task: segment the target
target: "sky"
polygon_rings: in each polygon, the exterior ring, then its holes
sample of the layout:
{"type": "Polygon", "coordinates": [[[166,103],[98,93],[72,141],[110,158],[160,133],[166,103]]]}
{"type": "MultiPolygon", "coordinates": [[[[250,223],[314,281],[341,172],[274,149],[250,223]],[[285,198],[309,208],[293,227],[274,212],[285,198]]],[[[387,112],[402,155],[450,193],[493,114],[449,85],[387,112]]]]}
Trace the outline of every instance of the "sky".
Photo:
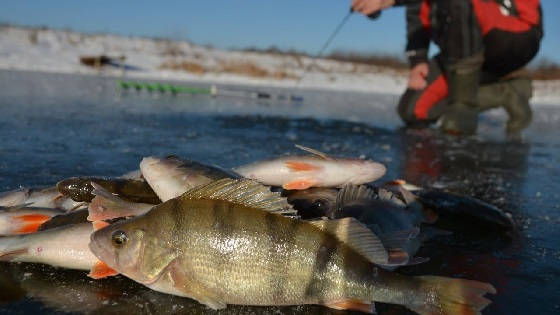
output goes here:
{"type": "MultiPolygon", "coordinates": [[[[35,0],[23,0],[13,1],[1,0],[0,22],[31,26],[45,26],[53,28],[63,28],[86,32],[99,32],[138,36],[163,37],[188,40],[195,43],[221,48],[245,48],[250,47],[267,48],[273,45],[282,49],[294,49],[315,55],[338,24],[349,11],[350,0],[227,0],[199,1],[187,0],[147,1],[142,0],[130,1],[121,0],[117,1],[35,0]]],[[[358,14],[351,16],[327,51],[339,50],[366,53],[386,54],[403,57],[405,42],[405,26],[404,7],[386,10],[380,19],[372,21],[358,14]]],[[[543,57],[560,63],[560,18],[560,0],[541,0],[544,12],[545,34],[538,57],[543,57]]]]}

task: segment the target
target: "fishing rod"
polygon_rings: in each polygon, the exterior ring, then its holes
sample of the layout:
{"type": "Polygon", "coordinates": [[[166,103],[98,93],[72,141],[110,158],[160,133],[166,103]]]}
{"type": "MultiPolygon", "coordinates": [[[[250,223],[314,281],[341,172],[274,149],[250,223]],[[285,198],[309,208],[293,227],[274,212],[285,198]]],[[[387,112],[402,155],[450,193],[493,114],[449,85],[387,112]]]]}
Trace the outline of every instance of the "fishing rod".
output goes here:
{"type": "MultiPolygon", "coordinates": [[[[312,58],[311,63],[304,67],[304,71],[300,77],[296,81],[295,87],[298,87],[303,78],[307,75],[311,67],[315,64],[316,60],[320,58],[331,43],[341,30],[355,11],[352,6],[347,14],[346,13],[342,20],[339,23],[319,50],[312,58]]],[[[372,19],[376,19],[380,17],[382,11],[378,11],[368,15],[368,18],[372,19]]]]}

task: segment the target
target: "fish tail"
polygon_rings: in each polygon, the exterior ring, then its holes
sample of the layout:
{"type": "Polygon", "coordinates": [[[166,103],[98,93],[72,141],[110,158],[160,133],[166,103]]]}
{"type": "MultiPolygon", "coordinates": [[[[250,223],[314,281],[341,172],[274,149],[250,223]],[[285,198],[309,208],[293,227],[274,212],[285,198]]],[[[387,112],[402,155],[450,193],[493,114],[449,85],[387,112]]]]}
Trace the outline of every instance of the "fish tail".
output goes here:
{"type": "Polygon", "coordinates": [[[420,284],[420,290],[425,294],[417,294],[422,299],[416,299],[410,304],[404,306],[420,314],[459,314],[463,315],[476,314],[480,314],[480,311],[490,304],[490,300],[483,297],[486,293],[496,294],[496,290],[491,284],[479,281],[433,276],[420,276],[415,278],[420,284]]]}
{"type": "Polygon", "coordinates": [[[131,204],[118,198],[100,186],[94,183],[91,184],[94,186],[93,194],[96,196],[92,200],[88,208],[88,214],[87,221],[93,221],[106,220],[130,215],[130,213],[134,213],[134,209],[132,208],[131,204]]]}

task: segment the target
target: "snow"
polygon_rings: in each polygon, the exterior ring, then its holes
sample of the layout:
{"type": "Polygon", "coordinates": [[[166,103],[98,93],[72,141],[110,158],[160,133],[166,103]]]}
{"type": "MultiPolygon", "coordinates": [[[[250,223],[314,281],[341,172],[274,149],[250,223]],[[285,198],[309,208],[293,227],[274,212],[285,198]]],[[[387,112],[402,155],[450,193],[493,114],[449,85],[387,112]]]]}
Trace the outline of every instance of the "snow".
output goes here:
{"type": "MultiPolygon", "coordinates": [[[[65,73],[73,73],[112,76],[123,76],[128,79],[132,78],[198,81],[204,83],[254,85],[293,88],[293,87],[395,94],[403,93],[406,85],[407,73],[389,68],[306,57],[252,52],[223,50],[196,45],[188,42],[146,38],[117,36],[109,34],[85,34],[71,31],[3,26],[0,30],[0,69],[65,73]],[[125,64],[132,68],[124,71],[117,66],[103,67],[99,70],[80,64],[79,60],[80,56],[96,56],[105,55],[111,57],[126,56],[125,64]],[[282,72],[288,75],[285,79],[272,76],[258,77],[222,71],[223,67],[228,64],[251,64],[272,74],[282,72]],[[161,65],[167,62],[189,62],[200,66],[207,71],[201,74],[178,70],[160,69],[161,65]],[[296,81],[298,77],[303,77],[300,82],[296,81]]],[[[532,103],[546,105],[560,105],[560,81],[538,81],[534,83],[535,91],[532,103]]]]}

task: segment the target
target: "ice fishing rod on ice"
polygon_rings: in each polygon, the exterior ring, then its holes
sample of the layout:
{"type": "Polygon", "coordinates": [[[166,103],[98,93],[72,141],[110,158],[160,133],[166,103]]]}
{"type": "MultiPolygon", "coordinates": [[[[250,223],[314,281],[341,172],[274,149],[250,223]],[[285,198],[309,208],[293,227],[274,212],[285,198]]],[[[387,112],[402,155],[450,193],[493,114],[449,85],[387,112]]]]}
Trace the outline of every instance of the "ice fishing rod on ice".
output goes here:
{"type": "Polygon", "coordinates": [[[165,83],[159,83],[118,80],[116,83],[117,87],[122,90],[127,90],[146,91],[151,93],[155,92],[160,93],[168,93],[174,95],[181,94],[200,95],[247,98],[265,100],[267,100],[301,102],[304,98],[300,96],[275,93],[269,93],[257,90],[237,89],[228,89],[214,85],[207,87],[177,85],[165,83]]]}
{"type": "MultiPolygon", "coordinates": [[[[339,23],[319,50],[313,57],[312,55],[312,61],[304,69],[304,71],[301,76],[297,79],[296,84],[297,88],[302,80],[308,73],[311,67],[315,65],[315,61],[321,57],[325,51],[347,22],[351,16],[355,12],[352,6],[349,11],[343,18],[339,23]]],[[[368,18],[372,19],[376,19],[380,17],[382,11],[378,11],[368,15],[368,18]]]]}

